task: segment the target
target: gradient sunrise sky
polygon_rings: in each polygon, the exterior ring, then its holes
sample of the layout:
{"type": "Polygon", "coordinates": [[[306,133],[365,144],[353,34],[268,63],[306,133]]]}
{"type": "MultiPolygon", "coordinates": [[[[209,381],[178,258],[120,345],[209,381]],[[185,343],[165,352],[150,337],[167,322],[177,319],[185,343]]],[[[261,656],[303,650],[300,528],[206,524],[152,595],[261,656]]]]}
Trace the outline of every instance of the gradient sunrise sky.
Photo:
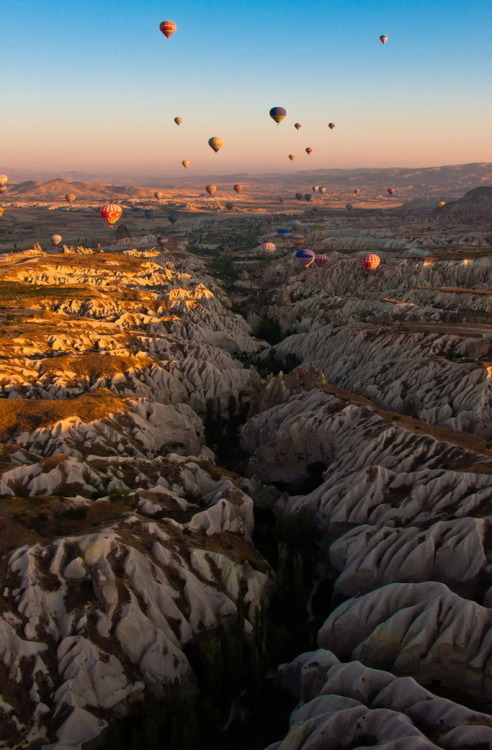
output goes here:
{"type": "Polygon", "coordinates": [[[2,9],[0,36],[3,61],[0,76],[2,101],[0,171],[16,169],[62,173],[72,171],[185,176],[180,161],[187,158],[192,163],[187,173],[286,172],[298,169],[442,165],[492,160],[492,0],[312,0],[308,3],[276,0],[222,2],[218,0],[127,1],[14,0],[2,9]],[[176,21],[178,30],[169,41],[159,31],[159,22],[169,19],[176,21]],[[288,117],[278,126],[267,115],[272,106],[285,106],[288,117]],[[206,145],[210,136],[221,136],[226,144],[217,155],[206,145]],[[177,114],[185,119],[180,128],[172,121],[177,114]],[[390,36],[386,46],[379,42],[381,33],[390,36]],[[297,120],[304,125],[298,132],[292,127],[297,120]],[[310,157],[303,151],[308,145],[314,149],[310,157]],[[328,130],[329,121],[336,121],[336,130],[328,130]],[[297,154],[295,162],[288,161],[288,153],[297,154]]]}

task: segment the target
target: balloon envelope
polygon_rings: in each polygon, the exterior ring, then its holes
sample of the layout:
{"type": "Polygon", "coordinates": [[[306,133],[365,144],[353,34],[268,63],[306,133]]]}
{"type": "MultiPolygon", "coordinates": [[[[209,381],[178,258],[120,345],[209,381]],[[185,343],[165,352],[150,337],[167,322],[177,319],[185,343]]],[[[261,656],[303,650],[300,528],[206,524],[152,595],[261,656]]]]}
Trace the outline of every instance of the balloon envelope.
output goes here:
{"type": "Polygon", "coordinates": [[[190,163],[188,160],[183,160],[181,163],[184,168],[188,168],[188,167],[190,163]]]}
{"type": "Polygon", "coordinates": [[[174,122],[179,126],[183,121],[183,120],[184,119],[178,116],[174,118],[174,122]]]}
{"type": "Polygon", "coordinates": [[[282,238],[285,238],[290,232],[290,230],[286,228],[279,228],[277,231],[278,236],[282,238]]]}
{"type": "Polygon", "coordinates": [[[238,194],[239,194],[243,191],[244,187],[243,185],[239,184],[235,184],[233,187],[234,191],[238,194]]]}
{"type": "Polygon", "coordinates": [[[326,187],[320,187],[319,190],[319,192],[323,194],[326,193],[327,189],[326,187]]]}
{"type": "Polygon", "coordinates": [[[353,190],[353,193],[356,195],[360,194],[361,190],[357,188],[353,190]]]}
{"type": "Polygon", "coordinates": [[[446,205],[446,202],[445,201],[441,201],[438,203],[438,207],[440,208],[446,205]]]}
{"type": "Polygon", "coordinates": [[[157,238],[157,241],[160,247],[164,247],[165,245],[168,241],[168,237],[167,237],[163,235],[159,235],[157,238]]]}
{"type": "Polygon", "coordinates": [[[348,203],[347,202],[346,207],[347,210],[351,210],[353,207],[354,206],[350,203],[348,203]]]}
{"type": "Polygon", "coordinates": [[[208,140],[208,142],[209,146],[215,151],[213,152],[218,152],[220,148],[224,145],[223,139],[219,137],[213,137],[208,140]]]}
{"type": "Polygon", "coordinates": [[[375,270],[379,265],[381,261],[380,257],[372,252],[371,254],[367,254],[359,257],[359,264],[366,270],[375,270]]]}
{"type": "Polygon", "coordinates": [[[5,174],[0,174],[0,185],[4,185],[7,181],[8,183],[8,176],[5,174]]]}
{"type": "Polygon", "coordinates": [[[8,189],[6,185],[4,184],[2,185],[0,185],[0,192],[2,192],[2,193],[7,191],[8,189]]]}
{"type": "Polygon", "coordinates": [[[109,226],[113,226],[117,222],[121,216],[123,212],[122,208],[117,204],[112,204],[108,203],[101,207],[99,211],[101,217],[106,221],[109,226]]]}
{"type": "Polygon", "coordinates": [[[381,35],[379,38],[380,42],[384,44],[388,41],[389,37],[386,35],[381,35]]]}
{"type": "Polygon", "coordinates": [[[178,217],[175,213],[171,213],[168,217],[169,222],[172,224],[176,223],[178,219],[178,217]]]}
{"type": "Polygon", "coordinates": [[[297,227],[301,225],[301,221],[297,219],[296,219],[289,221],[289,225],[293,227],[297,227]]]}
{"type": "Polygon", "coordinates": [[[295,155],[293,154],[289,154],[288,157],[292,162],[295,158],[295,155]]]}
{"type": "Polygon", "coordinates": [[[293,243],[296,248],[300,248],[304,245],[305,239],[303,236],[299,235],[293,235],[291,239],[292,239],[293,243]]]}
{"type": "Polygon", "coordinates": [[[287,110],[282,107],[274,107],[270,109],[269,114],[272,119],[278,124],[284,119],[287,114],[287,110]]]}
{"type": "Polygon", "coordinates": [[[393,188],[387,188],[387,192],[389,195],[393,195],[395,193],[395,189],[393,188]]]}
{"type": "Polygon", "coordinates": [[[300,123],[295,123],[294,126],[298,131],[302,126],[302,124],[300,123]]]}
{"type": "Polygon", "coordinates": [[[276,245],[272,242],[264,242],[262,245],[262,250],[264,254],[264,255],[268,256],[273,255],[276,249],[276,245]]]}
{"type": "Polygon", "coordinates": [[[0,216],[1,218],[4,214],[4,209],[2,208],[0,208],[0,216]]]}
{"type": "Polygon", "coordinates": [[[57,245],[61,242],[62,238],[62,236],[58,234],[52,234],[51,237],[52,244],[56,246],[57,245]]]}
{"type": "Polygon", "coordinates": [[[226,209],[230,211],[231,210],[234,208],[234,203],[230,202],[226,202],[225,205],[226,209]]]}
{"type": "Polygon", "coordinates": [[[328,126],[331,130],[335,128],[336,127],[336,123],[332,122],[331,121],[328,125],[328,126]]]}
{"type": "Polygon", "coordinates": [[[218,188],[214,185],[210,184],[205,187],[206,191],[210,196],[214,195],[217,189],[218,188]]]}
{"type": "Polygon", "coordinates": [[[328,261],[328,256],[324,254],[317,254],[314,259],[315,265],[320,266],[325,265],[328,261]]]}
{"type": "Polygon", "coordinates": [[[144,216],[147,218],[152,218],[154,214],[154,211],[152,210],[146,209],[148,210],[144,210],[144,216]]]}
{"type": "Polygon", "coordinates": [[[174,34],[177,28],[176,22],[171,21],[168,20],[161,22],[160,27],[159,25],[160,30],[168,40],[173,34],[174,34]]]}
{"type": "Polygon", "coordinates": [[[154,194],[154,195],[157,200],[161,200],[164,196],[164,193],[161,191],[156,191],[154,194]]]}
{"type": "Polygon", "coordinates": [[[319,186],[316,185],[312,187],[312,191],[315,193],[319,191],[319,186]]]}
{"type": "Polygon", "coordinates": [[[309,147],[308,146],[305,150],[308,155],[312,154],[313,148],[309,147]]]}
{"type": "Polygon", "coordinates": [[[305,193],[304,198],[307,202],[310,202],[312,199],[312,194],[306,194],[305,193]]]}
{"type": "Polygon", "coordinates": [[[306,268],[310,266],[313,262],[316,254],[312,250],[304,248],[304,249],[297,250],[294,257],[297,261],[301,267],[306,268]]]}

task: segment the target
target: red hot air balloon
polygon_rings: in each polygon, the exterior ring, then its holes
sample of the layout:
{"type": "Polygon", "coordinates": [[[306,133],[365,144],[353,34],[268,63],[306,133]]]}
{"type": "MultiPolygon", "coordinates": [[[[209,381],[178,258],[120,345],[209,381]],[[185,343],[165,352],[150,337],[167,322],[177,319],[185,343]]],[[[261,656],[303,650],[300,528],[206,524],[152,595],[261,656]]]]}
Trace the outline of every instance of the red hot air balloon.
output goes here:
{"type": "Polygon", "coordinates": [[[379,265],[381,261],[380,257],[376,254],[372,253],[359,257],[359,263],[363,269],[370,271],[375,270],[379,265]]]}
{"type": "Polygon", "coordinates": [[[303,194],[301,193],[296,193],[295,196],[296,200],[301,201],[303,198],[303,194]]]}
{"type": "Polygon", "coordinates": [[[393,195],[395,193],[395,189],[393,188],[387,188],[387,192],[389,195],[393,195]]]}
{"type": "Polygon", "coordinates": [[[234,191],[238,194],[239,194],[243,191],[244,187],[243,185],[239,184],[235,184],[233,187],[234,191]]]}
{"type": "Polygon", "coordinates": [[[268,257],[269,256],[273,255],[276,249],[276,245],[272,242],[264,242],[262,245],[262,250],[264,255],[268,257]]]}
{"type": "Polygon", "coordinates": [[[177,29],[176,23],[172,21],[166,20],[161,23],[159,27],[164,36],[168,39],[174,34],[177,29]]]}
{"type": "Polygon", "coordinates": [[[328,263],[328,256],[324,254],[317,254],[314,259],[315,264],[318,266],[322,266],[328,263]]]}
{"type": "Polygon", "coordinates": [[[8,183],[8,176],[5,174],[0,174],[0,185],[4,185],[7,181],[8,183]]]}
{"type": "Polygon", "coordinates": [[[123,213],[122,207],[117,204],[112,204],[108,203],[101,207],[99,211],[100,215],[107,223],[111,227],[117,222],[123,213]]]}
{"type": "Polygon", "coordinates": [[[310,155],[312,153],[313,149],[311,147],[307,147],[305,150],[308,155],[310,155]]]}

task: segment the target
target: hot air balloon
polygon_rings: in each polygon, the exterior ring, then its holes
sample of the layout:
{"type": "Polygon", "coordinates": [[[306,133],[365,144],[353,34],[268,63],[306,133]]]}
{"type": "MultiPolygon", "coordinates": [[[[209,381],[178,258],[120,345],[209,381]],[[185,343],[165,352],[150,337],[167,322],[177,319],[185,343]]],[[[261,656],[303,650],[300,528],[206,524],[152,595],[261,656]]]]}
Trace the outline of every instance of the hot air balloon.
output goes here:
{"type": "Polygon", "coordinates": [[[0,216],[1,218],[4,214],[4,209],[2,208],[0,208],[0,216]]]}
{"type": "Polygon", "coordinates": [[[312,199],[312,194],[304,194],[304,200],[308,202],[310,202],[312,199]]]}
{"type": "Polygon", "coordinates": [[[230,202],[226,202],[225,205],[226,209],[229,211],[231,211],[234,207],[234,203],[230,202]]]}
{"type": "Polygon", "coordinates": [[[279,195],[278,199],[280,203],[283,203],[284,202],[284,198],[280,196],[279,195]]]}
{"type": "Polygon", "coordinates": [[[359,263],[362,267],[364,269],[369,271],[374,270],[378,267],[381,261],[380,257],[376,254],[372,253],[368,254],[359,257],[359,263]]]}
{"type": "Polygon", "coordinates": [[[286,239],[290,232],[290,230],[286,228],[279,228],[277,231],[277,235],[282,239],[286,239]]]}
{"type": "Polygon", "coordinates": [[[117,222],[123,213],[122,207],[117,204],[112,204],[108,203],[101,207],[99,211],[100,215],[107,223],[111,227],[117,222]]]}
{"type": "Polygon", "coordinates": [[[176,223],[178,219],[178,218],[177,214],[173,213],[170,213],[168,217],[168,221],[172,224],[176,223]]]}
{"type": "Polygon", "coordinates": [[[352,210],[353,206],[351,203],[347,203],[346,206],[345,206],[347,210],[352,210]]]}
{"type": "Polygon", "coordinates": [[[148,210],[144,210],[144,214],[145,218],[152,218],[154,214],[154,211],[152,210],[146,209],[148,210]]]}
{"type": "Polygon", "coordinates": [[[386,35],[381,35],[379,38],[379,39],[383,45],[384,44],[388,41],[389,37],[386,35]]]}
{"type": "Polygon", "coordinates": [[[309,156],[312,153],[313,149],[314,148],[308,147],[304,149],[309,156]]]}
{"type": "Polygon", "coordinates": [[[182,118],[178,116],[174,118],[174,122],[179,126],[183,121],[183,118],[182,118]]]}
{"type": "Polygon", "coordinates": [[[276,245],[272,242],[264,242],[262,245],[262,249],[263,253],[265,256],[269,256],[273,255],[276,249],[276,245]]]}
{"type": "Polygon", "coordinates": [[[297,227],[301,225],[301,221],[297,219],[294,219],[288,222],[291,227],[297,227]]]}
{"type": "Polygon", "coordinates": [[[319,191],[319,186],[316,185],[312,187],[312,191],[315,193],[319,191]]]}
{"type": "Polygon", "coordinates": [[[294,257],[302,268],[308,268],[313,262],[315,258],[316,254],[312,250],[303,248],[303,249],[297,250],[294,257]]]}
{"type": "Polygon", "coordinates": [[[303,245],[305,241],[305,238],[301,235],[296,234],[291,237],[293,243],[296,248],[302,248],[303,245]]]}
{"type": "Polygon", "coordinates": [[[314,263],[318,266],[322,266],[328,263],[328,256],[324,254],[317,254],[314,259],[314,263]]]}
{"type": "Polygon", "coordinates": [[[295,130],[299,130],[302,126],[302,124],[300,123],[295,123],[294,126],[297,129],[295,130]]]}
{"type": "Polygon", "coordinates": [[[159,27],[164,36],[168,39],[174,34],[177,29],[176,23],[172,21],[166,20],[161,23],[159,27]]]}
{"type": "Polygon", "coordinates": [[[217,153],[219,150],[224,144],[223,139],[219,137],[213,137],[208,140],[208,142],[209,146],[217,153]]]}
{"type": "Polygon", "coordinates": [[[272,119],[278,124],[284,119],[287,114],[287,111],[282,107],[274,107],[270,109],[269,114],[272,119]]]}
{"type": "Polygon", "coordinates": [[[295,155],[293,154],[289,154],[288,157],[292,162],[295,158],[295,155]]]}
{"type": "Polygon", "coordinates": [[[239,184],[235,184],[233,187],[234,191],[238,194],[239,194],[243,191],[244,187],[243,185],[239,184]]]}
{"type": "Polygon", "coordinates": [[[7,181],[8,183],[8,176],[5,174],[0,174],[0,185],[4,185],[7,181]]]}
{"type": "Polygon", "coordinates": [[[360,194],[361,190],[357,188],[353,190],[353,193],[356,195],[360,194]]]}
{"type": "Polygon", "coordinates": [[[167,237],[163,235],[159,235],[157,238],[157,242],[162,249],[166,244],[168,241],[168,237],[167,237]]]}
{"type": "Polygon", "coordinates": [[[65,200],[70,204],[72,204],[76,199],[76,195],[72,193],[70,193],[65,195],[65,200]]]}
{"type": "Polygon", "coordinates": [[[62,240],[62,236],[58,234],[53,234],[50,239],[51,239],[52,244],[55,246],[59,244],[62,240]]]}
{"type": "Polygon", "coordinates": [[[336,127],[336,123],[332,122],[331,121],[328,125],[328,127],[332,130],[336,127]]]}
{"type": "Polygon", "coordinates": [[[320,187],[319,190],[320,193],[325,194],[327,190],[327,188],[325,187],[320,187]]]}
{"type": "Polygon", "coordinates": [[[206,192],[211,196],[213,196],[215,193],[217,189],[218,188],[214,185],[210,184],[206,186],[206,192]]]}
{"type": "Polygon", "coordinates": [[[446,205],[446,202],[444,201],[439,201],[441,202],[437,202],[439,203],[437,204],[439,208],[441,208],[446,205]]]}
{"type": "Polygon", "coordinates": [[[395,193],[395,189],[393,188],[387,188],[387,192],[389,195],[393,195],[395,193]]]}
{"type": "Polygon", "coordinates": [[[181,163],[184,168],[188,168],[188,167],[190,163],[188,160],[183,160],[181,163]]]}
{"type": "Polygon", "coordinates": [[[161,191],[157,191],[155,192],[154,193],[154,197],[158,200],[160,201],[163,197],[164,199],[164,193],[161,191]]]}
{"type": "Polygon", "coordinates": [[[303,197],[302,193],[296,193],[295,196],[296,200],[301,201],[303,197]]]}
{"type": "Polygon", "coordinates": [[[7,191],[8,189],[6,185],[0,185],[0,193],[3,193],[7,191]]]}

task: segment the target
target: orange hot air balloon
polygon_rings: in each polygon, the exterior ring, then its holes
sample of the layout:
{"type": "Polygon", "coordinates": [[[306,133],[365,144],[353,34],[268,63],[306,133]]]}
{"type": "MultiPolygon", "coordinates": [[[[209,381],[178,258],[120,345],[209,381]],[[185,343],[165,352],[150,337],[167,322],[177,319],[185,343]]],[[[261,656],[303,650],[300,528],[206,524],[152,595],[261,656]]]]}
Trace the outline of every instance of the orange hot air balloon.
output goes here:
{"type": "Polygon", "coordinates": [[[70,204],[72,204],[76,199],[76,195],[72,193],[70,193],[65,195],[65,200],[70,204]]]}
{"type": "Polygon", "coordinates": [[[7,186],[3,184],[4,185],[0,185],[0,193],[3,193],[7,191],[8,190],[7,186]]]}
{"type": "Polygon", "coordinates": [[[308,155],[310,155],[313,151],[314,150],[310,147],[307,147],[305,150],[308,155]]]}
{"type": "Polygon", "coordinates": [[[112,204],[108,203],[101,207],[99,211],[100,215],[107,223],[111,227],[117,222],[122,215],[123,211],[120,205],[116,204],[112,204]]]}
{"type": "Polygon", "coordinates": [[[379,39],[383,45],[384,44],[388,41],[389,37],[386,35],[381,35],[379,38],[379,39]]]}
{"type": "Polygon", "coordinates": [[[58,245],[62,240],[62,236],[58,234],[52,234],[50,238],[54,246],[58,245]]]}
{"type": "Polygon", "coordinates": [[[218,137],[213,137],[208,140],[208,144],[213,150],[216,154],[219,150],[224,144],[224,142],[222,138],[218,137]]]}
{"type": "Polygon", "coordinates": [[[163,197],[164,199],[164,193],[161,191],[157,191],[155,192],[154,193],[154,197],[158,200],[160,201],[163,197]]]}
{"type": "Polygon", "coordinates": [[[295,158],[295,155],[293,154],[289,154],[288,157],[292,162],[295,158]]]}
{"type": "Polygon", "coordinates": [[[336,123],[330,122],[328,125],[328,127],[332,130],[336,127],[336,123]]]}
{"type": "Polygon", "coordinates": [[[164,36],[168,39],[174,34],[177,29],[176,23],[172,21],[166,20],[161,23],[159,27],[164,36]]]}
{"type": "Polygon", "coordinates": [[[7,181],[8,183],[8,176],[5,174],[0,174],[0,185],[4,185],[7,181]]]}
{"type": "Polygon", "coordinates": [[[206,192],[211,196],[212,196],[216,193],[217,187],[214,185],[210,184],[206,186],[206,192]]]}
{"type": "Polygon", "coordinates": [[[235,184],[233,187],[234,191],[238,194],[239,194],[243,191],[244,187],[243,185],[239,184],[235,184]]]}
{"type": "Polygon", "coordinates": [[[437,206],[440,208],[444,207],[446,204],[446,202],[445,201],[442,201],[438,202],[437,206]]]}
{"type": "Polygon", "coordinates": [[[190,163],[188,160],[183,160],[181,163],[184,168],[188,168],[188,167],[190,163]]]}
{"type": "Polygon", "coordinates": [[[302,124],[297,122],[297,123],[294,124],[295,129],[298,130],[302,127],[302,124]]]}
{"type": "Polygon", "coordinates": [[[276,249],[276,245],[272,242],[264,242],[262,245],[262,250],[264,255],[268,257],[274,254],[276,249]]]}
{"type": "Polygon", "coordinates": [[[179,126],[183,121],[183,120],[184,119],[178,116],[174,118],[174,122],[179,126]]]}
{"type": "Polygon", "coordinates": [[[368,254],[359,257],[359,263],[362,267],[364,269],[369,271],[374,270],[378,267],[381,261],[380,257],[376,254],[372,253],[368,254]]]}
{"type": "Polygon", "coordinates": [[[4,209],[2,208],[0,208],[0,216],[1,218],[4,214],[4,209]]]}

